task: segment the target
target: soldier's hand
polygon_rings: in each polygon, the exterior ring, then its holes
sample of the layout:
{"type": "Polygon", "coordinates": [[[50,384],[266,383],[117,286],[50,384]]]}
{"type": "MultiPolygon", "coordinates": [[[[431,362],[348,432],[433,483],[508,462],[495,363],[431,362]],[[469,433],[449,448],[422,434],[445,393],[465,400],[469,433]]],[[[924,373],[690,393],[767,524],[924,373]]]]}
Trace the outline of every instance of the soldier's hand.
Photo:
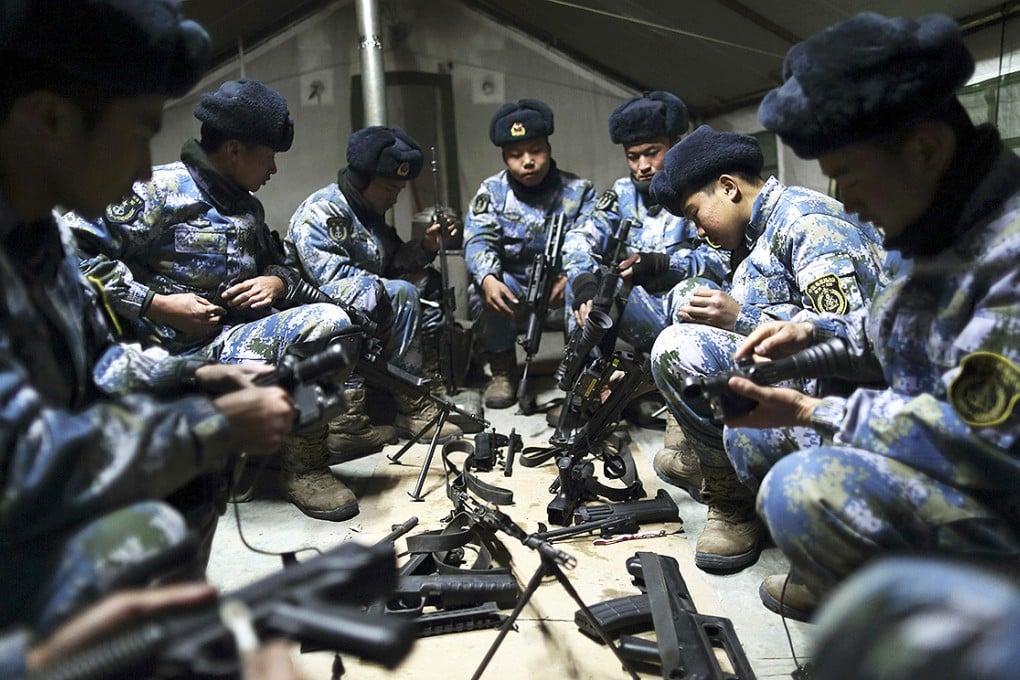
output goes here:
{"type": "MultiPolygon", "coordinates": [[[[424,233],[422,243],[424,249],[430,252],[438,252],[439,248],[439,237],[442,228],[440,224],[436,222],[428,227],[424,233]]],[[[446,226],[444,240],[448,240],[454,237],[457,233],[456,223],[452,220],[448,220],[446,226]]]]}
{"type": "Polygon", "coordinates": [[[259,309],[271,306],[275,300],[285,292],[286,285],[282,279],[276,276],[259,276],[234,285],[224,291],[221,296],[228,306],[238,309],[259,309]]]}
{"type": "Polygon", "coordinates": [[[206,332],[211,328],[219,325],[226,310],[222,307],[211,302],[196,294],[191,293],[167,294],[155,294],[145,315],[153,321],[166,324],[176,329],[189,333],[199,333],[206,332]]]}
{"type": "Polygon", "coordinates": [[[623,260],[619,265],[620,277],[625,280],[630,278],[633,276],[634,272],[633,266],[641,260],[641,256],[640,253],[634,253],[623,260]]]}
{"type": "Polygon", "coordinates": [[[704,324],[727,330],[732,330],[741,308],[740,304],[731,296],[723,291],[706,287],[699,287],[694,290],[688,303],[678,310],[678,317],[682,320],[687,322],[704,324]]]}
{"type": "Polygon", "coordinates": [[[224,415],[230,423],[234,444],[241,450],[254,454],[267,454],[276,451],[292,429],[297,412],[287,392],[280,387],[252,387],[231,392],[216,398],[213,403],[224,415]]]}
{"type": "Polygon", "coordinates": [[[772,359],[784,358],[802,350],[813,344],[813,325],[809,322],[772,321],[761,324],[753,330],[736,350],[734,358],[740,359],[752,356],[766,357],[772,359]]]}
{"type": "Polygon", "coordinates": [[[593,307],[593,300],[588,300],[580,305],[577,310],[574,311],[574,316],[578,326],[583,328],[593,307]]]}
{"type": "Polygon", "coordinates": [[[208,394],[222,394],[249,387],[253,387],[253,379],[259,375],[272,371],[273,367],[267,364],[210,364],[196,369],[195,378],[199,387],[204,392],[208,394]]]}
{"type": "Polygon", "coordinates": [[[735,392],[758,402],[757,406],[750,412],[742,416],[726,420],[725,424],[731,427],[769,428],[799,426],[810,426],[812,413],[821,400],[791,388],[762,386],[746,378],[731,377],[727,385],[735,392]]]}
{"type": "Polygon", "coordinates": [[[68,621],[47,638],[31,648],[26,655],[26,662],[30,673],[38,673],[55,662],[87,648],[134,621],[144,618],[163,609],[193,606],[211,601],[216,591],[212,586],[202,583],[183,583],[139,590],[126,590],[108,596],[68,621]]]}
{"type": "Polygon", "coordinates": [[[565,290],[567,283],[567,278],[565,275],[561,275],[554,283],[550,292],[549,307],[554,309],[562,305],[565,299],[565,290]]]}
{"type": "Polygon", "coordinates": [[[515,310],[509,305],[516,305],[520,302],[514,295],[510,288],[494,275],[490,275],[483,278],[482,286],[486,304],[492,309],[498,313],[511,318],[515,318],[515,310]]]}

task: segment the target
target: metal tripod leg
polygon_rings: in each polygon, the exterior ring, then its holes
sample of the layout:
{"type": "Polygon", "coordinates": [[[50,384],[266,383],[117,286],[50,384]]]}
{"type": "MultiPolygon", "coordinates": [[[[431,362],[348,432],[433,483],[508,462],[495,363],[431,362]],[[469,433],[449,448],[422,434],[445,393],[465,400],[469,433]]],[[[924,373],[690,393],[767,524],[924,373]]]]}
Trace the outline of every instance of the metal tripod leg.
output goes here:
{"type": "Polygon", "coordinates": [[[411,446],[418,442],[429,428],[434,426],[434,432],[415,487],[409,494],[413,501],[422,502],[424,499],[421,493],[428,470],[431,464],[440,435],[449,413],[449,408],[442,405],[437,405],[437,414],[420,430],[395,454],[388,457],[391,462],[396,463],[411,446]]]}
{"type": "Polygon", "coordinates": [[[519,598],[514,609],[504,623],[495,639],[470,680],[479,679],[508,633],[513,627],[519,615],[546,575],[553,575],[575,602],[603,641],[612,651],[633,680],[639,680],[639,677],[630,666],[612,639],[593,615],[558,565],[551,559],[542,554],[541,562],[519,598]]]}

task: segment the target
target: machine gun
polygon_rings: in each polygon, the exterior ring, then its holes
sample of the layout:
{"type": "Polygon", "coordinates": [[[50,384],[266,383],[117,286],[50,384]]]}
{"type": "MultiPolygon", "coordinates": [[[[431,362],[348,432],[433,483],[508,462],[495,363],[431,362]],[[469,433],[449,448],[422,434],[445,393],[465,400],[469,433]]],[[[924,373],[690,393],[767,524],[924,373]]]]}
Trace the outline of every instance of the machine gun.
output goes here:
{"type": "Polygon", "coordinates": [[[565,215],[561,213],[552,218],[544,252],[535,254],[531,270],[525,300],[529,313],[526,335],[518,341],[525,353],[525,361],[516,396],[521,414],[529,415],[535,411],[535,396],[528,393],[528,375],[530,364],[539,349],[544,325],[548,312],[550,294],[561,269],[562,249],[564,234],[565,215]]]}
{"type": "Polygon", "coordinates": [[[294,430],[302,430],[321,423],[343,412],[346,406],[343,396],[343,387],[356,362],[364,335],[359,327],[350,327],[331,337],[293,345],[286,350],[275,370],[258,376],[252,381],[258,386],[278,386],[288,391],[291,395],[297,411],[294,430]]]}
{"type": "Polygon", "coordinates": [[[320,555],[286,568],[248,586],[220,596],[219,600],[202,607],[162,612],[105,641],[61,661],[36,676],[34,680],[104,680],[115,677],[196,678],[236,678],[239,672],[238,646],[228,624],[234,615],[249,619],[260,638],[283,637],[320,648],[349,653],[393,668],[407,655],[415,639],[414,626],[404,620],[369,615],[359,607],[391,592],[396,582],[396,566],[392,545],[363,546],[353,542],[346,542],[320,555]]]}
{"type": "Polygon", "coordinates": [[[851,357],[846,343],[841,338],[832,338],[822,343],[807,348],[788,357],[772,361],[756,363],[749,359],[738,361],[734,370],[710,376],[690,376],[685,381],[681,393],[682,399],[694,412],[719,424],[728,419],[743,415],[753,410],[758,402],[734,392],[728,386],[730,377],[744,377],[760,385],[772,385],[784,380],[795,379],[842,377],[852,379],[851,357]]]}
{"type": "Polygon", "coordinates": [[[453,221],[446,213],[440,202],[440,186],[436,150],[434,146],[430,148],[432,157],[431,164],[436,202],[434,210],[433,221],[440,225],[439,236],[439,267],[441,279],[441,293],[439,303],[443,324],[439,345],[439,365],[441,378],[449,394],[456,394],[460,383],[467,369],[467,362],[470,356],[471,338],[469,331],[461,327],[455,319],[456,303],[455,292],[449,281],[449,271],[447,259],[446,237],[447,229],[453,221]]]}
{"type": "Polygon", "coordinates": [[[557,495],[547,506],[548,522],[567,527],[574,521],[575,508],[580,503],[602,497],[612,501],[632,500],[646,495],[625,442],[617,442],[616,451],[607,444],[624,408],[641,386],[650,380],[650,366],[647,359],[640,361],[630,353],[618,351],[606,360],[596,358],[578,378],[569,395],[576,405],[576,412],[587,416],[586,422],[567,438],[553,442],[558,476],[549,490],[557,495]],[[609,487],[595,479],[595,465],[589,454],[603,461],[603,475],[609,478],[622,480],[624,487],[609,487]],[[605,402],[601,402],[600,393],[609,386],[612,378],[620,370],[624,375],[613,387],[605,402]]]}
{"type": "Polygon", "coordinates": [[[582,368],[594,359],[607,358],[613,353],[617,339],[619,322],[624,312],[631,287],[629,281],[621,285],[619,265],[626,258],[629,233],[632,228],[641,228],[641,223],[637,220],[629,218],[621,221],[616,234],[609,241],[607,250],[610,254],[601,268],[598,291],[585,324],[574,329],[570,336],[562,359],[554,375],[559,388],[567,392],[555,433],[551,441],[555,443],[567,440],[578,423],[580,403],[572,394],[574,385],[582,368]]]}

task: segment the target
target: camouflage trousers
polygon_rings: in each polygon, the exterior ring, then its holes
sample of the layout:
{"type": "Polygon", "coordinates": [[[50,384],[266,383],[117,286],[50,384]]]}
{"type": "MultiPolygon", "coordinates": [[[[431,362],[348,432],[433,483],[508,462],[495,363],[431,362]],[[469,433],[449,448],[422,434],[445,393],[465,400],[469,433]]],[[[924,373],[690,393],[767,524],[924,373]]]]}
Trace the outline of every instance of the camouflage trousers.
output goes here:
{"type": "Polygon", "coordinates": [[[325,303],[304,305],[275,313],[256,321],[224,327],[212,341],[204,346],[188,351],[183,355],[216,360],[223,363],[277,363],[287,348],[294,344],[326,338],[351,325],[349,317],[336,305],[325,303]]]}
{"type": "MultiPolygon", "coordinates": [[[[127,506],[65,531],[47,533],[26,546],[0,546],[0,628],[13,623],[29,624],[39,635],[46,635],[71,615],[115,589],[149,585],[153,576],[176,570],[193,559],[194,543],[184,516],[168,504],[154,501],[144,501],[127,506]]],[[[199,575],[204,565],[196,565],[182,576],[193,578],[199,575]]]]}
{"type": "MultiPolygon", "coordinates": [[[[708,418],[695,412],[681,397],[684,384],[689,377],[714,375],[734,368],[733,355],[745,336],[703,324],[676,323],[663,331],[655,341],[652,351],[651,365],[653,377],[669,408],[678,421],[703,464],[712,467],[726,467],[731,465],[727,453],[732,445],[750,439],[764,443],[760,451],[787,453],[801,447],[821,443],[821,438],[814,431],[803,428],[788,430],[759,430],[737,429],[720,426],[708,418]]],[[[742,459],[736,470],[742,481],[753,489],[757,488],[760,476],[755,479],[754,472],[746,467],[742,459]]],[[[747,465],[753,460],[761,465],[755,471],[760,471],[762,476],[777,458],[765,457],[759,461],[748,456],[747,465]]],[[[783,384],[800,389],[813,389],[813,383],[806,381],[801,383],[789,382],[783,384]]]]}
{"type": "MultiPolygon", "coordinates": [[[[808,587],[820,595],[828,592],[859,567],[878,556],[896,553],[944,553],[998,561],[1020,560],[1020,543],[1015,529],[1003,515],[972,494],[938,480],[905,463],[869,451],[842,446],[815,446],[781,457],[763,478],[757,498],[757,510],[769,529],[775,543],[789,560],[792,569],[808,587]]],[[[736,468],[749,467],[740,449],[728,451],[736,468]]]]}
{"type": "MultiPolygon", "coordinates": [[[[529,313],[526,301],[527,286],[528,282],[525,276],[514,275],[504,272],[501,279],[519,302],[515,309],[515,315],[512,319],[494,311],[486,304],[480,288],[473,281],[469,287],[469,311],[472,322],[472,333],[479,350],[488,353],[499,353],[513,350],[518,334],[526,331],[529,313]]],[[[544,326],[548,330],[562,330],[563,308],[549,309],[544,326]]]]}

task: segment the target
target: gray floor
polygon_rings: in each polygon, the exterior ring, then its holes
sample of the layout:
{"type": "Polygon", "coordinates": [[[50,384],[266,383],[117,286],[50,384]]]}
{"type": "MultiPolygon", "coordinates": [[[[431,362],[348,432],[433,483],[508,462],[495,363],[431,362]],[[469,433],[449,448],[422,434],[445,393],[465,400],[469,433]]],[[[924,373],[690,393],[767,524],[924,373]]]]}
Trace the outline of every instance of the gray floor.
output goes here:
{"type": "MultiPolygon", "coordinates": [[[[700,612],[730,618],[757,678],[788,677],[795,666],[781,619],[761,606],[756,590],[764,576],[785,571],[785,560],[773,546],[766,549],[757,564],[738,574],[723,576],[706,574],[693,566],[693,543],[706,521],[706,509],[678,489],[669,488],[683,519],[684,533],[594,548],[589,537],[560,545],[578,558],[578,566],[568,576],[587,603],[637,592],[630,583],[622,562],[639,549],[675,556],[700,612]]],[[[244,538],[254,547],[275,553],[310,547],[326,549],[346,540],[373,542],[388,532],[391,524],[415,515],[421,521],[416,531],[439,528],[451,505],[442,490],[443,476],[438,454],[426,478],[424,502],[413,502],[408,495],[418,477],[428,446],[418,443],[394,466],[381,453],[334,467],[334,472],[358,493],[362,513],[348,522],[334,523],[309,519],[264,487],[255,501],[236,506],[244,538]]],[[[489,677],[627,677],[609,651],[581,636],[572,623],[575,606],[554,582],[543,584],[521,616],[519,630],[507,637],[485,674],[489,677]]],[[[389,671],[344,654],[348,678],[400,676],[426,678],[469,677],[495,637],[495,631],[475,631],[422,639],[397,671],[389,671]]],[[[280,569],[280,558],[254,553],[242,543],[234,516],[235,506],[230,506],[217,533],[209,572],[212,582],[228,591],[280,569]]],[[[516,503],[503,509],[528,531],[536,530],[537,522],[545,520],[545,505],[551,497],[545,489],[555,476],[551,463],[535,468],[517,469],[509,481],[496,471],[490,482],[514,489],[516,503]]],[[[523,436],[525,445],[543,445],[551,432],[541,414],[522,416],[513,408],[485,413],[497,431],[506,434],[513,428],[523,436]]],[[[663,432],[630,427],[638,470],[650,495],[661,485],[651,470],[651,457],[661,445],[663,432]]],[[[307,678],[329,678],[333,655],[316,653],[295,656],[307,678]]],[[[519,580],[525,582],[538,564],[529,551],[509,538],[519,580]]],[[[808,653],[811,626],[789,621],[789,632],[799,657],[808,653]]],[[[539,379],[540,404],[558,395],[549,378],[539,379]]],[[[544,340],[543,350],[554,358],[561,349],[544,340]]],[[[383,452],[390,455],[400,447],[392,445],[383,452]]]]}

